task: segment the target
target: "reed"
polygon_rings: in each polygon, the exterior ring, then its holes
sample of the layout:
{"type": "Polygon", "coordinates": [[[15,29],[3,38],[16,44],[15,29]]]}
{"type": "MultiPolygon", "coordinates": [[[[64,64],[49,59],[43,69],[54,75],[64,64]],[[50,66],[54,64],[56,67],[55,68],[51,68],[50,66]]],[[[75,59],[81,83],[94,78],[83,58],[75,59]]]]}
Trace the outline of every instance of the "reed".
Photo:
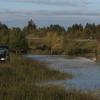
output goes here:
{"type": "Polygon", "coordinates": [[[11,62],[9,63],[4,64],[0,64],[0,100],[98,100],[91,94],[83,93],[75,91],[65,91],[62,87],[58,86],[46,86],[42,87],[34,85],[38,82],[41,82],[47,80],[53,80],[68,79],[73,77],[71,76],[73,75],[69,74],[62,73],[58,71],[54,71],[47,68],[45,63],[41,62],[33,61],[30,59],[22,58],[24,57],[20,56],[12,55],[11,58],[11,62]]]}

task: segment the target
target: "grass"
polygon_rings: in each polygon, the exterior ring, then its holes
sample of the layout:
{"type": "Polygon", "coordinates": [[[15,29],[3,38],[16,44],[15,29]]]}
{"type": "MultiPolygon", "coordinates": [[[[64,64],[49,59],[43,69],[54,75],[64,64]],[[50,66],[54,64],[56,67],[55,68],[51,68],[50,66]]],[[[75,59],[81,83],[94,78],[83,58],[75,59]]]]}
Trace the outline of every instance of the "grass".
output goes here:
{"type": "Polygon", "coordinates": [[[43,81],[48,80],[66,79],[72,78],[72,75],[70,74],[66,74],[58,72],[60,71],[55,71],[49,70],[46,66],[46,64],[39,62],[26,59],[20,56],[15,56],[13,55],[10,63],[4,64],[0,64],[0,100],[97,100],[96,98],[92,96],[92,94],[83,93],[75,91],[66,91],[62,88],[61,87],[53,86],[40,87],[35,85],[35,83],[43,81]]]}
{"type": "MultiPolygon", "coordinates": [[[[48,69],[46,64],[42,62],[34,61],[30,59],[24,58],[20,56],[19,58],[19,56],[15,57],[13,55],[13,59],[12,59],[10,64],[9,66],[13,66],[13,68],[15,68],[13,72],[16,71],[18,71],[15,73],[19,75],[15,75],[17,76],[20,75],[18,76],[23,76],[23,78],[27,78],[26,77],[31,80],[32,78],[34,81],[35,82],[39,81],[52,80],[56,80],[69,79],[73,77],[72,74],[66,73],[61,73],[61,72],[49,69],[48,69]]],[[[6,65],[8,66],[8,64],[6,65]]],[[[12,70],[12,67],[11,68],[12,70]]]]}

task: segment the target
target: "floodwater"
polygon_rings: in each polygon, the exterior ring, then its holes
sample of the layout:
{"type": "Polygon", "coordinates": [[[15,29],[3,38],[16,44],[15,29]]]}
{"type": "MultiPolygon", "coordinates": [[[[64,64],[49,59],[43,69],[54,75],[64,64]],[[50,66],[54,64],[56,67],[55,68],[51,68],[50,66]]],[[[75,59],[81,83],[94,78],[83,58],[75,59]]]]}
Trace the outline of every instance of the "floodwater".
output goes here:
{"type": "Polygon", "coordinates": [[[56,70],[58,70],[62,72],[72,73],[74,77],[72,79],[68,80],[67,79],[65,80],[59,80],[58,82],[58,80],[46,82],[46,84],[50,84],[61,85],[65,87],[66,89],[69,88],[73,89],[86,90],[100,90],[100,65],[93,61],[89,59],[81,57],[67,58],[64,56],[59,56],[43,55],[28,55],[28,57],[30,57],[34,60],[42,61],[47,63],[49,68],[56,70]]]}

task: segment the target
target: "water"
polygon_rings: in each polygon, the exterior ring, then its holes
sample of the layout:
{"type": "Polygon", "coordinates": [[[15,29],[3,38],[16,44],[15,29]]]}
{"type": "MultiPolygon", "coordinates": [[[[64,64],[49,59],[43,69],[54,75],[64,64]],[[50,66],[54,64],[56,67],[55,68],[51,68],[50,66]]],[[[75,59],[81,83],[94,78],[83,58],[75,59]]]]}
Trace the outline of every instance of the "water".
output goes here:
{"type": "Polygon", "coordinates": [[[48,67],[55,70],[59,70],[63,72],[68,72],[73,74],[74,76],[75,77],[69,80],[65,79],[67,80],[63,80],[57,81],[59,80],[51,81],[47,82],[46,84],[51,84],[62,85],[66,88],[78,89],[83,90],[100,90],[100,66],[93,61],[85,58],[80,57],[72,58],[67,58],[64,56],[54,56],[46,55],[48,56],[44,55],[32,55],[30,56],[31,55],[27,56],[30,57],[34,60],[36,60],[46,62],[48,63],[48,67]]]}

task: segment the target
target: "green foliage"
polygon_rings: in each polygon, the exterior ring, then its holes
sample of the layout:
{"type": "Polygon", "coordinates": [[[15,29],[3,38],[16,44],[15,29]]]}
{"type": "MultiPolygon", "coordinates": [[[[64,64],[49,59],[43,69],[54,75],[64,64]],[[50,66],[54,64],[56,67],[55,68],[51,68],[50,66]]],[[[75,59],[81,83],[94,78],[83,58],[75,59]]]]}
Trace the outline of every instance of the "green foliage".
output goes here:
{"type": "Polygon", "coordinates": [[[9,31],[8,27],[4,24],[0,23],[0,43],[3,44],[8,44],[8,40],[9,36],[7,35],[9,35],[9,31]]]}
{"type": "Polygon", "coordinates": [[[64,27],[61,26],[56,24],[57,25],[52,25],[52,24],[48,27],[48,31],[50,31],[57,32],[59,36],[60,35],[64,35],[62,34],[66,31],[64,27]]]}
{"type": "Polygon", "coordinates": [[[62,44],[63,46],[62,41],[63,43],[62,39],[63,38],[56,33],[58,32],[51,32],[53,31],[49,32],[48,32],[45,38],[45,43],[48,48],[50,48],[51,55],[54,51],[61,50],[62,50],[62,44]]]}
{"type": "Polygon", "coordinates": [[[92,41],[88,42],[83,42],[79,41],[81,42],[77,41],[66,40],[66,43],[64,48],[65,50],[65,54],[70,55],[82,55],[90,53],[95,53],[96,47],[96,42],[90,42],[92,41]]]}
{"type": "MultiPolygon", "coordinates": [[[[75,24],[69,27],[66,32],[65,28],[57,24],[52,24],[49,26],[41,28],[38,28],[32,19],[30,20],[29,20],[27,25],[22,29],[21,29],[18,27],[12,28],[8,28],[7,25],[0,23],[0,44],[4,44],[8,45],[15,51],[21,52],[22,51],[28,51],[28,48],[30,48],[30,52],[32,49],[32,52],[39,54],[62,54],[70,49],[72,49],[69,51],[80,51],[81,48],[84,48],[79,45],[74,43],[70,40],[79,39],[85,39],[89,40],[96,39],[100,40],[100,25],[90,24],[88,23],[84,26],[80,24],[75,24]],[[70,42],[66,40],[69,39],[71,43],[68,43],[70,42]]],[[[88,46],[85,46],[87,49],[91,47],[88,46]]]]}
{"type": "Polygon", "coordinates": [[[67,31],[67,32],[71,32],[69,33],[73,32],[72,33],[80,31],[83,31],[83,26],[80,24],[81,25],[75,24],[73,25],[71,26],[73,27],[69,27],[67,31]]]}
{"type": "Polygon", "coordinates": [[[11,46],[12,50],[22,52],[26,52],[28,49],[28,45],[25,34],[18,28],[13,28],[10,32],[9,42],[10,48],[11,46]]]}
{"type": "Polygon", "coordinates": [[[32,19],[28,21],[28,25],[24,27],[23,31],[26,35],[31,34],[35,34],[37,31],[37,27],[33,20],[32,19]]]}
{"type": "Polygon", "coordinates": [[[82,38],[87,39],[96,39],[97,34],[97,30],[100,32],[98,29],[99,26],[97,24],[97,27],[94,23],[92,24],[87,23],[84,28],[81,24],[77,25],[79,24],[75,24],[68,28],[67,33],[70,37],[71,38],[81,38],[84,39],[82,38]]]}

